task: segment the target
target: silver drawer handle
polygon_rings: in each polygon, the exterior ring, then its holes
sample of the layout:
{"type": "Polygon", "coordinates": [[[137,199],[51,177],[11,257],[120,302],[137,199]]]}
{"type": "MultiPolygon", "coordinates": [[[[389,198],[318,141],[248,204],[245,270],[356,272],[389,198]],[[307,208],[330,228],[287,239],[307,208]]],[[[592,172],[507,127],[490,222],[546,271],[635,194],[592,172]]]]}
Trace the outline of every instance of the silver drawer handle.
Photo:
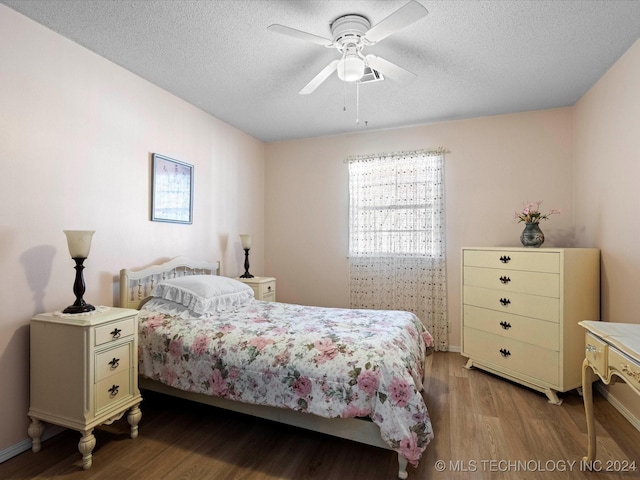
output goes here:
{"type": "Polygon", "coordinates": [[[586,348],[586,352],[590,353],[594,353],[599,352],[599,350],[596,346],[589,344],[587,344],[585,350],[586,348]]]}

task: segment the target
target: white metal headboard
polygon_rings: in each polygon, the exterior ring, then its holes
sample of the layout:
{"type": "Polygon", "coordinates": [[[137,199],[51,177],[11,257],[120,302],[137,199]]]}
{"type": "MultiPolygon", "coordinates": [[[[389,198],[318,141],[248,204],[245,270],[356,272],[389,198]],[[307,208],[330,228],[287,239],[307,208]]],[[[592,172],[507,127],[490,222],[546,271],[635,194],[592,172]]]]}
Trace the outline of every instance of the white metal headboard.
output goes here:
{"type": "Polygon", "coordinates": [[[151,266],[143,269],[137,270],[122,269],[120,272],[120,307],[138,309],[148,298],[152,290],[157,283],[165,279],[179,277],[187,275],[220,275],[220,261],[214,262],[199,261],[180,256],[161,264],[151,266]]]}

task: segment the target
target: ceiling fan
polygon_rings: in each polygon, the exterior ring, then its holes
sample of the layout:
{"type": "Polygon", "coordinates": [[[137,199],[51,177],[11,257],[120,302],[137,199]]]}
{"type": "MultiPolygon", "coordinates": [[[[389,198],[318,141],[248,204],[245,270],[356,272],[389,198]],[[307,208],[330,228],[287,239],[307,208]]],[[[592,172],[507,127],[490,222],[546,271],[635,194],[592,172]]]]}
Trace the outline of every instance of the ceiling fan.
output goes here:
{"type": "Polygon", "coordinates": [[[429,13],[418,1],[412,0],[372,27],[368,19],[360,14],[350,14],[339,17],[330,24],[330,28],[333,40],[278,24],[270,25],[268,30],[302,40],[309,41],[328,48],[335,48],[341,55],[340,60],[333,60],[310,81],[299,93],[304,95],[312,93],[320,85],[335,71],[340,79],[346,82],[354,82],[359,80],[364,76],[366,66],[400,82],[406,82],[414,78],[414,74],[387,60],[372,54],[364,55],[363,49],[376,43],[422,18],[429,13]]]}

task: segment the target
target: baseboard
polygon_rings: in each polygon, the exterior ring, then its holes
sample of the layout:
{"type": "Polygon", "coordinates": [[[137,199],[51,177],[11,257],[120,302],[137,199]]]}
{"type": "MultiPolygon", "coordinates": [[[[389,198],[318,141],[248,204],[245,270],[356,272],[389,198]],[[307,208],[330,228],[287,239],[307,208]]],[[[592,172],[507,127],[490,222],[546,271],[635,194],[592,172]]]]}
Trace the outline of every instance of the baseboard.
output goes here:
{"type": "MultiPolygon", "coordinates": [[[[27,438],[20,442],[5,449],[0,452],[0,464],[32,448],[32,442],[31,438],[27,438]]],[[[54,425],[47,424],[42,439],[43,442],[63,432],[65,428],[54,425]]]]}
{"type": "Polygon", "coordinates": [[[449,346],[447,351],[450,352],[456,353],[460,353],[461,351],[461,350],[460,346],[449,346]]]}
{"type": "Polygon", "coordinates": [[[610,393],[602,383],[598,382],[595,384],[596,388],[611,405],[618,411],[640,432],[640,419],[638,418],[621,403],[615,396],[610,393]]]}

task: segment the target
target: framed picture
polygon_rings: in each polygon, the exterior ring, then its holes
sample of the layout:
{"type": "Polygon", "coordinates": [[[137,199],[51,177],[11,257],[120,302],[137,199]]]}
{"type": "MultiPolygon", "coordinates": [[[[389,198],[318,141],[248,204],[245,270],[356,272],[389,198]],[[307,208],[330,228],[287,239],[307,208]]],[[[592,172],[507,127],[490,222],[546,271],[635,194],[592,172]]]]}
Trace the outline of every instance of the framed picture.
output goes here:
{"type": "Polygon", "coordinates": [[[191,224],[193,221],[193,182],[194,166],[154,153],[152,157],[152,187],[151,220],[156,221],[191,224]]]}

